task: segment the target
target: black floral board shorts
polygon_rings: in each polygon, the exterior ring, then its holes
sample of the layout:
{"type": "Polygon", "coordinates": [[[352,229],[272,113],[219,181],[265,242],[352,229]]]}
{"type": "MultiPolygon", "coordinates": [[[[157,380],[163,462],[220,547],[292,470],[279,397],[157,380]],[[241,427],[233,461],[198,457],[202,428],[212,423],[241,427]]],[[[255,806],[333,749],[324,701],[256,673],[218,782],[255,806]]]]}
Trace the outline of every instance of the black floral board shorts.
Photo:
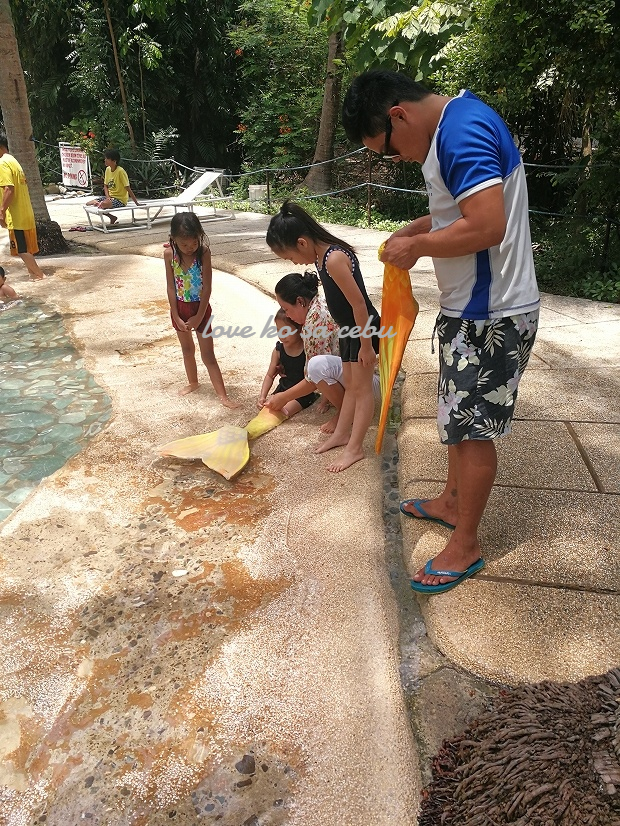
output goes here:
{"type": "Polygon", "coordinates": [[[450,445],[470,439],[483,440],[494,439],[510,432],[519,382],[527,365],[537,332],[539,310],[524,314],[489,320],[472,320],[448,317],[441,313],[437,316],[436,329],[439,343],[438,428],[441,442],[450,445]]]}

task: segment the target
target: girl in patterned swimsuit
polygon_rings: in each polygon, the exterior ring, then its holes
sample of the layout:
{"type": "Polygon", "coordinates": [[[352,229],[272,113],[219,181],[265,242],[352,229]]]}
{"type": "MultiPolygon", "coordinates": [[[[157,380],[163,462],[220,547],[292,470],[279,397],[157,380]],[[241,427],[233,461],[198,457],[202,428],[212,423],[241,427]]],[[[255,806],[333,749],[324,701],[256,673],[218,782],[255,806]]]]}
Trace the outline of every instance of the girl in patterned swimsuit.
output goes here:
{"type": "Polygon", "coordinates": [[[188,394],[199,388],[195,348],[192,331],[196,331],[202,360],[206,367],[213,387],[222,405],[232,409],[238,406],[228,398],[219,366],[215,357],[210,321],[212,313],[209,302],[212,288],[211,256],[207,238],[197,216],[193,212],[177,213],[171,220],[170,245],[164,252],[168,298],[170,306],[172,324],[177,333],[182,350],[188,385],[179,391],[180,396],[188,394]]]}

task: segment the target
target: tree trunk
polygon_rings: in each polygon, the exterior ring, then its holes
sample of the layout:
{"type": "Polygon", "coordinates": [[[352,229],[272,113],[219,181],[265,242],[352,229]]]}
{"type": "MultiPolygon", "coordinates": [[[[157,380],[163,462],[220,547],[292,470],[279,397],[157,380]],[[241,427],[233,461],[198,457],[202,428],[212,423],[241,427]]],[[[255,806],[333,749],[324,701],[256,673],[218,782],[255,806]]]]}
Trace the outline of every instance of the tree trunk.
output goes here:
{"type": "Polygon", "coordinates": [[[11,152],[19,161],[25,172],[32,204],[36,219],[45,221],[50,219],[44,197],[44,193],[36,156],[35,145],[32,139],[32,127],[26,88],[11,11],[9,0],[0,0],[0,67],[0,104],[11,152]]]}
{"type": "Polygon", "coordinates": [[[0,105],[9,143],[10,152],[17,158],[24,170],[37,226],[37,231],[44,241],[40,246],[43,253],[62,252],[67,250],[68,246],[57,223],[51,221],[47,207],[33,140],[31,119],[24,76],[13,21],[9,0],[0,0],[0,95],[0,105]]]}
{"type": "Polygon", "coordinates": [[[306,188],[315,193],[326,193],[332,189],[332,163],[320,163],[329,160],[333,157],[335,131],[340,103],[340,98],[342,70],[338,61],[342,59],[343,51],[342,31],[331,33],[329,40],[326,79],[319,132],[313,162],[322,164],[311,167],[303,183],[306,188]]]}
{"type": "Polygon", "coordinates": [[[132,148],[136,150],[136,143],[132,125],[130,120],[121,68],[115,36],[112,23],[108,0],[103,0],[103,4],[109,28],[115,64],[119,86],[124,116],[129,135],[132,148]]]}

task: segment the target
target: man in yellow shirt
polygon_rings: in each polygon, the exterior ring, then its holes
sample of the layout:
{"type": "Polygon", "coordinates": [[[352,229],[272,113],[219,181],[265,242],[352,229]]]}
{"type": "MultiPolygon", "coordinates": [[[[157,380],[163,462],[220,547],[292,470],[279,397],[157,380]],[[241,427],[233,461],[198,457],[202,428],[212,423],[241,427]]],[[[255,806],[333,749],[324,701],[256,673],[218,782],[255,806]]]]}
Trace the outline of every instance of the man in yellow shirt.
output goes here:
{"type": "Polygon", "coordinates": [[[7,228],[9,232],[11,255],[20,257],[26,266],[32,278],[40,280],[44,275],[33,255],[39,251],[38,245],[35,220],[25,176],[21,165],[8,151],[7,136],[0,132],[0,188],[1,192],[0,209],[0,226],[7,228]]]}
{"type": "MultiPolygon", "coordinates": [[[[119,166],[120,158],[120,151],[113,149],[104,151],[104,160],[106,168],[104,179],[104,195],[87,202],[87,206],[96,206],[102,210],[126,206],[130,196],[137,206],[139,202],[130,187],[128,176],[123,167],[119,166]]],[[[116,216],[109,214],[111,225],[114,225],[118,220],[116,216]]]]}

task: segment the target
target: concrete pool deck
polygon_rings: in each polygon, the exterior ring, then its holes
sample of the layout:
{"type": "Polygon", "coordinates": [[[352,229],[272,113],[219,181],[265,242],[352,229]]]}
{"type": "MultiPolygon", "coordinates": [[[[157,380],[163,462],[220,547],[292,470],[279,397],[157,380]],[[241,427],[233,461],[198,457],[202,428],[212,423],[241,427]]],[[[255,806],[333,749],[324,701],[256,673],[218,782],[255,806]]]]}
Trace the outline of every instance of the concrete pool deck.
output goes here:
{"type": "MultiPolygon", "coordinates": [[[[104,433],[35,490],[0,528],[0,757],[0,810],[8,823],[96,824],[304,824],[413,824],[417,807],[418,769],[398,675],[398,627],[396,603],[384,570],[380,458],[372,455],[345,476],[326,473],[327,458],[313,455],[322,418],[310,409],[253,443],[250,464],[236,482],[226,482],[199,463],[158,457],[155,447],[175,438],[216,429],[224,423],[243,425],[255,414],[257,396],[274,340],[217,340],[216,351],[230,393],[243,407],[230,411],[218,405],[203,369],[201,390],[180,399],[176,392],[185,382],[179,345],[169,320],[161,260],[143,255],[75,255],[44,259],[49,280],[28,284],[20,267],[1,255],[17,291],[58,307],[90,371],[112,399],[114,414],[104,433]],[[354,528],[342,516],[358,510],[354,528]]],[[[244,326],[262,324],[275,310],[274,300],[232,275],[214,273],[213,311],[244,326]]]]}
{"type": "MultiPolygon", "coordinates": [[[[312,455],[317,415],[307,411],[255,443],[250,466],[236,484],[223,482],[198,463],[160,460],[152,448],[170,439],[248,421],[272,345],[256,336],[249,349],[236,340],[217,339],[216,351],[230,391],[244,404],[241,412],[220,409],[208,386],[181,400],[174,393],[184,376],[179,349],[167,316],[161,257],[167,232],[165,225],[149,231],[65,234],[102,252],[40,261],[53,277],[39,284],[25,283],[19,263],[11,267],[11,284],[60,308],[90,370],[113,399],[115,415],[106,433],[36,490],[1,529],[4,693],[0,753],[6,755],[2,809],[46,813],[48,823],[67,824],[76,812],[89,811],[98,823],[131,823],[196,822],[267,824],[414,824],[419,784],[417,757],[398,679],[398,607],[385,570],[381,461],[371,451],[373,426],[366,460],[337,477],[324,472],[325,458],[312,455]]],[[[420,600],[428,633],[441,655],[419,638],[399,665],[414,686],[418,750],[432,752],[438,738],[450,735],[443,718],[466,720],[471,710],[445,677],[452,664],[494,681],[576,680],[618,665],[620,478],[620,306],[545,295],[536,349],[520,391],[515,432],[500,446],[500,471],[481,531],[488,566],[481,575],[446,595],[420,600]]],[[[429,259],[412,270],[412,285],[422,308],[406,354],[398,483],[402,497],[432,494],[446,474],[434,422],[435,365],[429,346],[438,297],[429,259]]],[[[214,312],[235,324],[252,324],[271,313],[273,284],[292,267],[274,257],[263,243],[268,217],[239,212],[236,221],[205,223],[214,258],[214,312]]],[[[357,247],[370,294],[379,304],[382,273],[375,251],[387,233],[333,227],[357,247]]],[[[404,520],[405,562],[410,573],[442,547],[443,529],[404,520]]],[[[49,213],[65,228],[85,222],[79,202],[52,201],[49,213]]]]}

